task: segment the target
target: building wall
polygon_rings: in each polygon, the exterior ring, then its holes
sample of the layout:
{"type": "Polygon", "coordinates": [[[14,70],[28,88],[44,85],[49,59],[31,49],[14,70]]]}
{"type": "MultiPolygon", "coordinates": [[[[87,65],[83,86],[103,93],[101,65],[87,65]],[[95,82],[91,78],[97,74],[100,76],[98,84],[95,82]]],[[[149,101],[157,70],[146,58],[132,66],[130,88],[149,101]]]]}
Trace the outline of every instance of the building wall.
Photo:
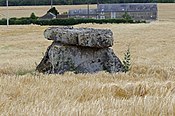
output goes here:
{"type": "Polygon", "coordinates": [[[97,17],[97,15],[96,14],[92,15],[90,15],[88,16],[87,14],[84,14],[80,15],[69,15],[69,18],[89,18],[87,17],[94,19],[98,18],[97,17]]]}
{"type": "MultiPolygon", "coordinates": [[[[133,18],[131,19],[138,20],[156,20],[157,18],[157,12],[126,12],[133,18]]],[[[100,12],[99,14],[99,18],[102,19],[118,18],[122,18],[122,16],[126,13],[124,12],[114,12],[116,13],[112,12],[100,12]]]]}
{"type": "Polygon", "coordinates": [[[135,20],[156,20],[157,17],[157,13],[155,12],[129,12],[128,14],[135,20]]]}
{"type": "Polygon", "coordinates": [[[89,9],[89,11],[86,9],[81,9],[69,10],[69,17],[76,18],[88,18],[88,13],[90,14],[89,18],[107,19],[114,18],[124,18],[122,17],[125,13],[126,12],[131,16],[133,20],[156,20],[157,18],[157,4],[146,4],[148,3],[139,4],[135,3],[137,4],[130,3],[132,4],[99,4],[97,5],[97,9],[89,9]]]}

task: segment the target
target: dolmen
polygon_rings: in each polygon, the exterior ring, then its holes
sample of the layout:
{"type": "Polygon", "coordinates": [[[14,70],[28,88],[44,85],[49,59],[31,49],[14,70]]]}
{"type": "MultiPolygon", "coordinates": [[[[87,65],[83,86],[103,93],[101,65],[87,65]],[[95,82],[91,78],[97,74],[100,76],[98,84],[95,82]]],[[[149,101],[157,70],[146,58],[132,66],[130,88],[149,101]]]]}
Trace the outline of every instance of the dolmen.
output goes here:
{"type": "Polygon", "coordinates": [[[44,57],[37,67],[36,70],[42,73],[53,74],[62,74],[68,71],[72,71],[75,73],[94,73],[100,71],[106,71],[110,73],[114,73],[123,71],[123,66],[121,62],[117,56],[116,56],[111,48],[109,48],[113,46],[113,40],[114,42],[112,30],[106,29],[102,29],[84,28],[62,27],[50,27],[44,31],[44,35],[46,39],[54,41],[53,42],[48,48],[44,57]]]}

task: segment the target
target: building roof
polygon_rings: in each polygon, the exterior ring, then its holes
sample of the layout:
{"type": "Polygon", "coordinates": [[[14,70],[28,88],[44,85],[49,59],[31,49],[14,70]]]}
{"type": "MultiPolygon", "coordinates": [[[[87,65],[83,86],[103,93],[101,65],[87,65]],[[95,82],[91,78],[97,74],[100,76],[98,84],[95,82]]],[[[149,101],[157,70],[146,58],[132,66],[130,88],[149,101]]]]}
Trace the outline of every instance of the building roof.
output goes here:
{"type": "MultiPolygon", "coordinates": [[[[69,15],[81,15],[88,14],[88,9],[76,9],[72,10],[69,10],[69,15]]],[[[97,14],[97,9],[89,9],[89,13],[90,15],[97,14]]]]}
{"type": "Polygon", "coordinates": [[[157,4],[155,3],[123,3],[121,4],[99,4],[97,7],[98,12],[124,12],[128,11],[133,12],[144,12],[157,11],[157,4]]]}
{"type": "Polygon", "coordinates": [[[45,16],[40,17],[40,19],[51,19],[56,18],[56,15],[50,12],[49,12],[44,15],[45,16]]]}

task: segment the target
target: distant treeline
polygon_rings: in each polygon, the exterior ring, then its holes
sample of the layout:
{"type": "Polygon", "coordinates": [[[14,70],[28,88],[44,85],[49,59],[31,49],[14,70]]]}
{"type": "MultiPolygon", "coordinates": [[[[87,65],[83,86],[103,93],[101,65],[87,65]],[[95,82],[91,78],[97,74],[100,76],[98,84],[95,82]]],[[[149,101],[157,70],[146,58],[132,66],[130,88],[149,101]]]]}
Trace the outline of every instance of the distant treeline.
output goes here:
{"type": "MultiPolygon", "coordinates": [[[[175,0],[52,0],[54,5],[70,5],[85,4],[89,3],[92,4],[96,4],[97,2],[100,3],[175,3],[175,0]]],[[[18,6],[33,5],[49,5],[51,4],[51,0],[9,0],[9,5],[14,6],[18,6]]],[[[0,6],[5,6],[6,4],[6,0],[0,0],[0,6]]]]}

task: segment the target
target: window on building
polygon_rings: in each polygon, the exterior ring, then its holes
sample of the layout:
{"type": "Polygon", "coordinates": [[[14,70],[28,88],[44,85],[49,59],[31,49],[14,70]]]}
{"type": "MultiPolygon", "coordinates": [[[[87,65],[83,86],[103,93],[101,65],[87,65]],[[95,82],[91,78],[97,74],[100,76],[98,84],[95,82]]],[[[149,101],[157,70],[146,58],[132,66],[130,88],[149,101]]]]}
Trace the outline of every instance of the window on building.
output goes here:
{"type": "Polygon", "coordinates": [[[105,16],[100,16],[100,19],[105,19],[105,16]]]}
{"type": "Polygon", "coordinates": [[[116,18],[116,12],[111,12],[111,19],[116,18]]]}

